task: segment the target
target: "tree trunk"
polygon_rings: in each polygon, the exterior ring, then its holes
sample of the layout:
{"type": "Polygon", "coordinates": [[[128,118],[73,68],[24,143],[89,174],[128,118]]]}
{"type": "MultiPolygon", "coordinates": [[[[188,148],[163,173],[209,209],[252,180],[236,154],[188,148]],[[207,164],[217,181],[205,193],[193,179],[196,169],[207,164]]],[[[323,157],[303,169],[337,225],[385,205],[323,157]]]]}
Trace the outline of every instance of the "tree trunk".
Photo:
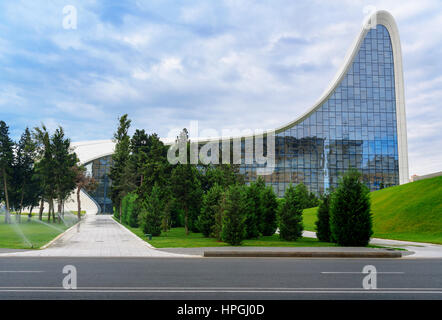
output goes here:
{"type": "Polygon", "coordinates": [[[31,205],[30,210],[28,216],[28,221],[31,221],[32,215],[32,211],[34,206],[31,205]]]}
{"type": "Polygon", "coordinates": [[[42,197],[41,199],[39,213],[39,219],[41,222],[43,213],[44,207],[44,198],[42,197]]]}
{"type": "Polygon", "coordinates": [[[81,189],[79,186],[77,189],[77,197],[78,211],[77,213],[78,221],[82,220],[81,219],[81,208],[80,193],[81,189]]]}
{"type": "Polygon", "coordinates": [[[55,208],[54,201],[52,198],[51,200],[52,206],[51,204],[52,210],[52,220],[54,224],[56,222],[55,213],[55,208]]]}
{"type": "Polygon", "coordinates": [[[61,223],[61,216],[62,206],[62,202],[61,198],[58,199],[57,208],[57,217],[58,223],[61,223]]]}
{"type": "Polygon", "coordinates": [[[185,211],[185,232],[187,236],[189,234],[188,225],[188,210],[186,206],[185,211]]]}
{"type": "Polygon", "coordinates": [[[52,203],[52,199],[49,199],[48,202],[48,217],[47,221],[50,222],[51,218],[52,203]]]}
{"type": "Polygon", "coordinates": [[[9,203],[8,191],[7,187],[6,176],[6,171],[4,167],[2,172],[3,176],[4,188],[6,204],[5,221],[5,223],[10,223],[9,203]]]}

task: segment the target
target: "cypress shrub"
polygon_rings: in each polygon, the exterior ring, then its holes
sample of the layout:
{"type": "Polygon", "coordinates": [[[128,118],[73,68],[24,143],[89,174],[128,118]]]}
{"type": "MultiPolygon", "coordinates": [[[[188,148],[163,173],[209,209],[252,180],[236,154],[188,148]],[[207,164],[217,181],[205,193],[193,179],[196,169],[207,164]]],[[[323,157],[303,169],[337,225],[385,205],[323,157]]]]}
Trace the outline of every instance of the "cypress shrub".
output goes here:
{"type": "Polygon", "coordinates": [[[332,240],[342,246],[366,246],[369,242],[370,238],[373,233],[372,226],[371,205],[369,195],[369,189],[361,181],[361,174],[355,170],[350,170],[341,180],[338,187],[331,198],[330,207],[330,227],[332,240]]]}
{"type": "Polygon", "coordinates": [[[205,237],[213,236],[215,225],[215,218],[218,211],[219,213],[219,205],[223,190],[216,182],[203,196],[202,202],[201,213],[198,219],[198,223],[199,229],[205,237]]]}
{"type": "Polygon", "coordinates": [[[277,221],[276,221],[278,206],[278,201],[275,193],[272,186],[268,186],[263,190],[261,194],[262,208],[262,217],[261,219],[260,230],[263,236],[270,236],[274,234],[277,228],[277,221]]]}
{"type": "Polygon", "coordinates": [[[246,223],[246,239],[256,238],[260,236],[260,224],[262,220],[262,215],[263,210],[261,198],[261,191],[263,187],[259,184],[255,182],[251,182],[250,186],[245,186],[245,197],[246,205],[245,203],[246,223]]]}
{"type": "Polygon", "coordinates": [[[330,242],[331,238],[330,237],[330,216],[329,212],[330,208],[330,194],[324,194],[323,197],[317,212],[317,221],[315,222],[316,226],[317,233],[317,237],[320,241],[329,242],[330,242]]]}
{"type": "Polygon", "coordinates": [[[145,234],[151,234],[154,236],[158,236],[161,234],[161,230],[163,211],[163,203],[160,197],[160,190],[158,186],[154,184],[150,196],[146,200],[141,211],[139,220],[141,228],[145,234]]]}
{"type": "Polygon", "coordinates": [[[223,213],[222,238],[223,241],[228,243],[232,245],[240,245],[245,237],[246,235],[246,224],[245,226],[246,217],[244,208],[245,204],[245,199],[244,190],[241,186],[233,185],[228,190],[226,194],[223,213]]]}
{"type": "Polygon", "coordinates": [[[280,238],[284,240],[291,241],[295,241],[302,236],[303,227],[302,220],[303,205],[302,200],[302,196],[300,193],[301,189],[296,189],[291,185],[285,190],[284,200],[280,208],[279,214],[280,232],[280,238]]]}

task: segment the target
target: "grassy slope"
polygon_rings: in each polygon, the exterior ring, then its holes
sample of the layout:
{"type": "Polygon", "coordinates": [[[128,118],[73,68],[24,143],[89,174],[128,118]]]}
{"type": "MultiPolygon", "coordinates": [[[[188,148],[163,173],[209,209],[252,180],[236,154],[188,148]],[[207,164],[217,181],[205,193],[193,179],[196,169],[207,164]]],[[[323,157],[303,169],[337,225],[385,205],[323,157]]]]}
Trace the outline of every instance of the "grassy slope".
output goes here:
{"type": "MultiPolygon", "coordinates": [[[[39,248],[54,238],[63,231],[69,228],[62,224],[55,223],[50,225],[52,225],[60,230],[35,222],[36,221],[27,222],[27,219],[22,218],[22,222],[18,225],[12,224],[4,224],[2,216],[0,224],[0,248],[29,249],[30,247],[19,234],[19,230],[21,230],[26,238],[31,242],[34,248],[39,248]]],[[[11,218],[15,220],[15,217],[11,218]]]]}
{"type": "MultiPolygon", "coordinates": [[[[153,240],[148,241],[142,231],[138,228],[133,228],[126,225],[126,227],[142,239],[147,241],[153,246],[157,248],[163,248],[180,247],[184,248],[199,247],[214,247],[229,246],[229,244],[223,242],[219,242],[212,238],[204,238],[201,233],[190,233],[187,237],[185,234],[184,228],[174,228],[158,237],[153,237],[153,240]]],[[[308,238],[302,238],[295,242],[281,241],[278,235],[261,237],[258,239],[248,240],[244,240],[242,246],[254,246],[277,247],[314,247],[335,246],[335,244],[317,241],[316,239],[308,238]]]]}
{"type": "MultiPolygon", "coordinates": [[[[371,193],[372,203],[373,223],[374,237],[390,239],[405,240],[423,242],[428,242],[442,244],[442,176],[388,188],[371,193]]],[[[315,230],[316,212],[317,208],[312,208],[304,211],[304,225],[306,230],[315,230]]]]}

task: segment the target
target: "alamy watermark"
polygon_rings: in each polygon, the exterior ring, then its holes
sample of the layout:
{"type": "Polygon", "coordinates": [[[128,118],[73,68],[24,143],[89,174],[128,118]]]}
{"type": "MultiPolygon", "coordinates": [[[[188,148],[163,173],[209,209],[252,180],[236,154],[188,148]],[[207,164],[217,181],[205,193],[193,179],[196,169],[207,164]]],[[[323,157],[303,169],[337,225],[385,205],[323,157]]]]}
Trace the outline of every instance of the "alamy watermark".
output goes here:
{"type": "Polygon", "coordinates": [[[62,24],[63,29],[70,30],[76,30],[77,28],[78,19],[77,14],[77,10],[75,6],[71,5],[67,5],[63,7],[62,12],[63,15],[62,24]]]}
{"type": "MultiPolygon", "coordinates": [[[[265,175],[270,174],[274,171],[275,165],[275,130],[240,130],[224,129],[220,132],[213,129],[206,129],[199,133],[197,121],[191,121],[189,131],[182,131],[176,138],[169,148],[167,156],[169,163],[174,164],[202,164],[206,165],[211,164],[240,164],[257,165],[256,171],[258,175],[265,175]]],[[[171,131],[168,136],[173,137],[175,131],[171,131]]]]}
{"type": "Polygon", "coordinates": [[[71,265],[67,265],[62,269],[63,274],[68,274],[63,278],[62,283],[62,285],[64,289],[69,290],[73,290],[77,289],[77,270],[75,266],[71,265]]]}

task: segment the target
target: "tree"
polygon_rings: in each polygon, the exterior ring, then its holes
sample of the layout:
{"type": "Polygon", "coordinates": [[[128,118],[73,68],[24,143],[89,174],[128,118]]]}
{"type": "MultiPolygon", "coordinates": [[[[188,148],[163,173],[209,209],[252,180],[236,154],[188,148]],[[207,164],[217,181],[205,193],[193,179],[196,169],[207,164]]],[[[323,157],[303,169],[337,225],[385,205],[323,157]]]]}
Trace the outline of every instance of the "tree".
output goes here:
{"type": "Polygon", "coordinates": [[[143,184],[144,177],[142,168],[149,158],[149,152],[151,143],[151,139],[146,133],[144,129],[142,130],[136,129],[130,141],[130,150],[129,165],[131,168],[132,174],[134,178],[136,186],[139,187],[143,184]]]}
{"type": "Polygon", "coordinates": [[[115,207],[117,208],[115,212],[121,223],[122,205],[122,198],[135,188],[131,171],[128,165],[130,154],[130,139],[128,132],[131,122],[128,118],[128,114],[125,114],[119,118],[119,126],[116,133],[114,134],[115,150],[114,154],[112,156],[113,163],[111,167],[109,176],[112,181],[111,192],[111,199],[115,207]]]}
{"type": "Polygon", "coordinates": [[[315,222],[316,226],[317,233],[317,238],[321,241],[330,242],[330,205],[330,195],[331,194],[327,193],[322,196],[322,200],[317,212],[317,221],[315,222]]]}
{"type": "Polygon", "coordinates": [[[262,207],[262,215],[260,227],[260,232],[265,236],[269,236],[273,235],[276,231],[277,227],[277,223],[276,219],[277,215],[278,205],[277,197],[272,186],[268,186],[262,191],[261,195],[262,207]]]}
{"type": "Polygon", "coordinates": [[[284,200],[280,208],[279,214],[280,230],[280,238],[284,240],[291,241],[295,241],[302,236],[303,226],[302,220],[303,204],[303,192],[302,188],[295,188],[291,185],[285,190],[284,200]]]}
{"type": "MultiPolygon", "coordinates": [[[[16,146],[15,158],[13,167],[14,187],[14,198],[12,202],[13,207],[17,209],[19,213],[20,213],[24,207],[32,207],[38,205],[38,186],[36,186],[36,181],[32,179],[34,174],[34,164],[36,156],[36,144],[33,140],[30,130],[26,128],[19,141],[16,146]]],[[[21,215],[17,213],[18,220],[20,221],[21,215]]]]}
{"type": "Polygon", "coordinates": [[[78,221],[82,220],[81,219],[81,204],[80,195],[81,189],[83,189],[87,192],[90,192],[96,189],[98,185],[98,182],[91,175],[87,174],[86,169],[84,166],[80,165],[75,165],[74,168],[75,176],[76,192],[78,209],[77,214],[78,221]]]}
{"type": "Polygon", "coordinates": [[[51,219],[51,214],[55,223],[54,205],[53,200],[56,196],[55,181],[55,176],[51,173],[55,165],[54,162],[53,148],[51,141],[50,134],[43,123],[40,129],[39,127],[34,128],[34,137],[37,147],[37,159],[35,171],[35,179],[40,182],[41,188],[40,201],[39,220],[42,220],[43,209],[45,200],[49,203],[48,216],[48,223],[51,219]]]}
{"type": "Polygon", "coordinates": [[[179,164],[172,170],[171,181],[171,188],[174,196],[183,209],[184,213],[184,224],[186,235],[189,235],[189,226],[192,230],[198,217],[194,215],[200,208],[201,199],[202,195],[202,191],[199,178],[198,180],[199,173],[194,165],[186,164],[179,164]]]}
{"type": "Polygon", "coordinates": [[[140,216],[140,225],[142,229],[145,234],[151,234],[154,236],[159,236],[161,233],[161,229],[163,210],[163,203],[161,200],[159,187],[156,184],[152,189],[151,195],[145,200],[144,205],[141,211],[140,216]]]}
{"type": "Polygon", "coordinates": [[[305,209],[310,207],[310,205],[309,192],[307,188],[302,182],[295,186],[298,197],[298,201],[300,202],[302,209],[305,209]]]}
{"type": "Polygon", "coordinates": [[[8,191],[8,186],[10,182],[12,175],[13,159],[14,161],[13,148],[14,144],[9,135],[9,128],[4,121],[0,121],[0,173],[2,177],[3,191],[3,195],[2,197],[5,202],[6,206],[5,219],[5,223],[10,223],[10,212],[9,214],[10,207],[8,191]]]}
{"type": "Polygon", "coordinates": [[[369,190],[361,181],[361,174],[357,171],[353,169],[346,173],[342,178],[338,186],[331,199],[330,208],[330,227],[332,239],[338,244],[344,246],[364,246],[368,245],[370,238],[373,233],[372,228],[372,224],[371,207],[369,195],[369,190]]]}
{"type": "Polygon", "coordinates": [[[223,216],[222,236],[222,240],[232,245],[240,245],[245,237],[246,235],[246,224],[245,203],[245,199],[244,188],[240,186],[236,185],[231,185],[227,191],[225,200],[223,216]]]}
{"type": "Polygon", "coordinates": [[[202,200],[201,213],[198,220],[199,229],[205,237],[213,236],[214,232],[216,214],[219,212],[220,203],[223,192],[223,188],[216,183],[212,188],[208,190],[206,194],[204,194],[202,200]]]}
{"type": "Polygon", "coordinates": [[[53,153],[53,161],[52,174],[54,178],[56,195],[58,204],[57,212],[59,221],[64,215],[63,210],[64,202],[74,190],[76,186],[76,173],[75,167],[79,161],[77,155],[71,150],[70,143],[71,145],[70,139],[65,137],[63,128],[60,126],[55,131],[51,138],[51,141],[53,153]]]}
{"type": "Polygon", "coordinates": [[[265,184],[261,176],[256,182],[252,182],[249,186],[245,188],[246,206],[245,208],[246,212],[246,239],[256,238],[260,236],[261,230],[260,226],[262,222],[263,216],[262,192],[265,188],[265,184]]]}

